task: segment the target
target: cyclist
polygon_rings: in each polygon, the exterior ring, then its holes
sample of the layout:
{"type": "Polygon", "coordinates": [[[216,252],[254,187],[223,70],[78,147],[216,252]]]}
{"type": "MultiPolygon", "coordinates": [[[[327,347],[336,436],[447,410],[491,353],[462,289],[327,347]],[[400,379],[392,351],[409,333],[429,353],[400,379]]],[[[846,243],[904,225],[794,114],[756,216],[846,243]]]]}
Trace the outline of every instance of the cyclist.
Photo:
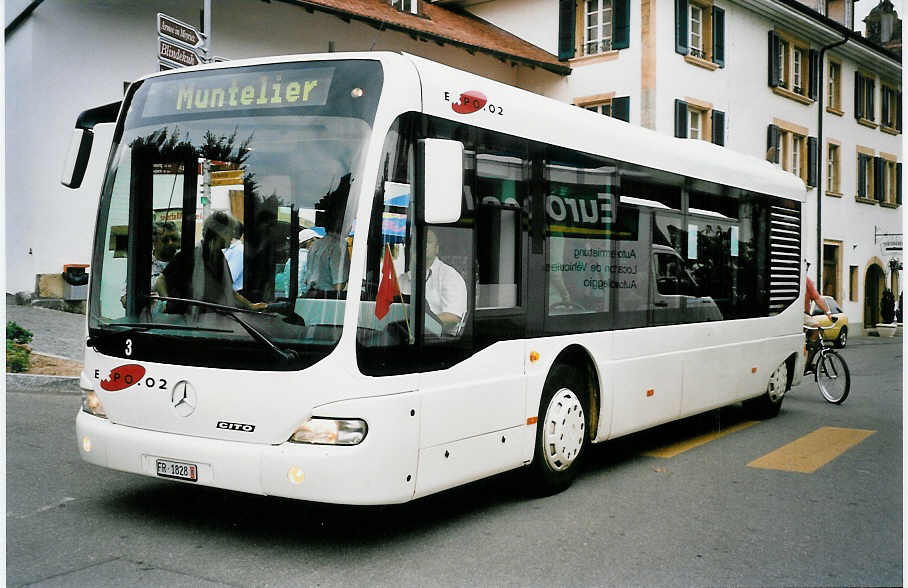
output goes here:
{"type": "Polygon", "coordinates": [[[815,317],[811,315],[811,301],[815,302],[817,306],[821,309],[830,320],[832,320],[832,316],[825,301],[818,291],[813,281],[808,276],[806,279],[806,289],[804,303],[804,315],[803,320],[804,326],[811,328],[807,332],[807,336],[809,343],[807,346],[808,354],[804,373],[808,374],[812,372],[811,368],[813,357],[816,351],[816,345],[819,335],[819,322],[815,317]]]}

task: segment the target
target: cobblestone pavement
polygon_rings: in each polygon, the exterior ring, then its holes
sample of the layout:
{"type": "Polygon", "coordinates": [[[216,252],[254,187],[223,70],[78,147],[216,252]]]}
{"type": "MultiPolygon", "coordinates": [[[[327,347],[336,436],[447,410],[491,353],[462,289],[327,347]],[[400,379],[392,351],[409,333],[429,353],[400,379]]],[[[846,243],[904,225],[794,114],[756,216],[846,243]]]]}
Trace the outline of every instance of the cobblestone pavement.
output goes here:
{"type": "Polygon", "coordinates": [[[84,358],[85,326],[85,315],[35,307],[6,304],[7,321],[13,321],[22,327],[32,332],[34,337],[30,345],[35,353],[60,356],[82,362],[84,358]]]}

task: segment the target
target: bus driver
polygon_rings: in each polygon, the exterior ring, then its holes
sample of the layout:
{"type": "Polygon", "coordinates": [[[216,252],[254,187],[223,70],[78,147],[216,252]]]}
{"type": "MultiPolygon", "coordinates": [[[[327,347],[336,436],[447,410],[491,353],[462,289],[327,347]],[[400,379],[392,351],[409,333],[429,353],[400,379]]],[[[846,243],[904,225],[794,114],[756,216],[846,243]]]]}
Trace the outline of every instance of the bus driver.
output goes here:
{"type": "MultiPolygon", "coordinates": [[[[433,230],[428,230],[426,236],[426,286],[425,291],[426,303],[429,309],[440,321],[443,332],[456,334],[457,329],[467,311],[467,290],[465,281],[458,271],[438,258],[439,250],[439,243],[437,235],[433,230]]],[[[409,272],[401,275],[399,280],[402,293],[410,294],[410,279],[409,272]]]]}

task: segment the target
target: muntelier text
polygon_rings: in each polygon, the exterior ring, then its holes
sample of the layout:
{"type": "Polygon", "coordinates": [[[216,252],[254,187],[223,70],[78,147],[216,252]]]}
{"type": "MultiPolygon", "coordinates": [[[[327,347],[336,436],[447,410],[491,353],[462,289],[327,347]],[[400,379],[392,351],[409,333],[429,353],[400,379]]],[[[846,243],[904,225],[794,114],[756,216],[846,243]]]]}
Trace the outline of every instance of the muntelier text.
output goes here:
{"type": "Polygon", "coordinates": [[[235,79],[230,86],[198,89],[192,83],[181,87],[177,94],[176,111],[189,110],[217,109],[226,107],[274,105],[288,103],[309,102],[311,93],[319,86],[319,80],[292,81],[285,84],[279,74],[272,81],[263,76],[259,84],[240,86],[235,79]]]}

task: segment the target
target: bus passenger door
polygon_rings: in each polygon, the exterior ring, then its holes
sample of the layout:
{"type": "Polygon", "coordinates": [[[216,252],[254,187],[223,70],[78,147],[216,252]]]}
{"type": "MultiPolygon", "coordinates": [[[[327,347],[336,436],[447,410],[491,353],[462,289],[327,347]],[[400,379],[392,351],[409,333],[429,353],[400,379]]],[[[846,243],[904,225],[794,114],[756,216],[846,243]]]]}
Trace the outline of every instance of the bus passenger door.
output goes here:
{"type": "Polygon", "coordinates": [[[417,496],[516,467],[523,463],[525,424],[525,400],[524,337],[526,325],[525,291],[527,235],[527,195],[530,171],[526,143],[471,128],[458,136],[464,141],[464,196],[461,221],[450,225],[427,226],[424,280],[425,310],[422,348],[427,357],[438,357],[437,367],[419,375],[423,407],[417,496]],[[467,293],[461,304],[459,291],[467,293]]]}

